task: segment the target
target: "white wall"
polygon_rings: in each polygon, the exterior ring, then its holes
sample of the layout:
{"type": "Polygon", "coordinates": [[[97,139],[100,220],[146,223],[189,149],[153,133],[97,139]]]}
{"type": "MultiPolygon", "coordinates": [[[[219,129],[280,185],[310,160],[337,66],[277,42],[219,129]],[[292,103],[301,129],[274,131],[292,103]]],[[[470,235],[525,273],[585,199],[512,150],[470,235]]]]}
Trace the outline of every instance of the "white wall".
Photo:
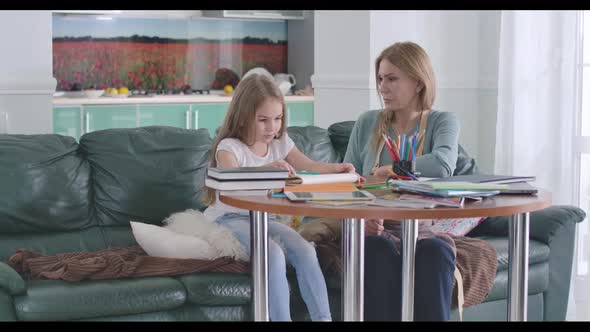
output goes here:
{"type": "Polygon", "coordinates": [[[371,96],[370,85],[370,55],[368,51],[370,47],[370,16],[368,11],[320,11],[315,11],[314,34],[314,64],[315,70],[311,80],[314,90],[315,125],[326,128],[334,122],[357,119],[358,115],[369,108],[371,96]]]}
{"type": "Polygon", "coordinates": [[[367,109],[381,108],[375,89],[374,60],[383,48],[397,41],[413,41],[425,48],[432,60],[436,75],[438,88],[434,109],[457,113],[462,125],[460,142],[478,162],[482,171],[492,172],[495,136],[495,118],[497,87],[497,57],[499,30],[499,13],[474,11],[357,11],[353,12],[317,11],[315,23],[315,52],[316,56],[314,80],[316,119],[316,126],[325,127],[338,120],[354,120],[367,109]],[[356,78],[358,84],[351,84],[350,78],[356,78]],[[362,70],[369,70],[363,74],[362,70]]]}
{"type": "Polygon", "coordinates": [[[311,85],[311,77],[314,72],[314,10],[305,11],[305,19],[301,20],[287,20],[288,57],[287,61],[288,65],[288,72],[294,75],[296,79],[296,83],[295,90],[304,89],[306,85],[311,85]]]}
{"type": "MultiPolygon", "coordinates": [[[[7,113],[7,133],[31,134],[36,133],[50,133],[52,129],[52,95],[55,90],[56,82],[52,74],[52,44],[51,15],[50,11],[0,11],[0,39],[4,46],[0,55],[0,118],[4,123],[7,113]]],[[[0,127],[4,128],[6,124],[0,127]]]]}
{"type": "Polygon", "coordinates": [[[498,86],[498,74],[500,23],[500,11],[484,11],[480,13],[479,46],[479,74],[478,127],[479,142],[478,143],[478,161],[482,172],[493,173],[494,169],[496,138],[496,125],[498,86]]]}

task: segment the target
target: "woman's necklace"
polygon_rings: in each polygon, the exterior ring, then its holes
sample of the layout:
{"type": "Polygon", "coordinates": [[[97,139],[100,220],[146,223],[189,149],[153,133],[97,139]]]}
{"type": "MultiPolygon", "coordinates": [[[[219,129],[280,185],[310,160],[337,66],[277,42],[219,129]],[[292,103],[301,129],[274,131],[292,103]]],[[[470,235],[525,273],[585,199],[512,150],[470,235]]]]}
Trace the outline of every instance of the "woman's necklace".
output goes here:
{"type": "MultiPolygon", "coordinates": [[[[401,136],[404,135],[408,135],[410,134],[412,130],[406,134],[405,131],[400,130],[403,128],[396,128],[396,124],[395,123],[392,127],[392,128],[394,132],[394,136],[397,132],[397,135],[401,136]]],[[[413,128],[419,128],[419,126],[422,120],[423,110],[420,113],[420,115],[415,127],[413,128]]]]}

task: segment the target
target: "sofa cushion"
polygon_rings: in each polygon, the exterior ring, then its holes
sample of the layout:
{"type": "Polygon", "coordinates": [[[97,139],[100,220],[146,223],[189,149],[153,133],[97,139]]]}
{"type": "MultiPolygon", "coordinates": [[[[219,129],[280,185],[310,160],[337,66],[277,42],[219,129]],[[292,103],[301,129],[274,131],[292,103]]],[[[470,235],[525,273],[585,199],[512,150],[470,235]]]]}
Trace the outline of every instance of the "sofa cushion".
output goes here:
{"type": "Polygon", "coordinates": [[[87,229],[68,232],[38,233],[4,234],[0,233],[0,261],[6,262],[11,256],[15,254],[17,249],[26,249],[38,252],[44,255],[52,255],[69,252],[92,251],[102,250],[106,248],[104,239],[100,228],[96,226],[87,229]]]}
{"type": "Polygon", "coordinates": [[[200,209],[204,207],[201,202],[202,190],[212,142],[206,129],[192,130],[162,126],[149,126],[149,127],[102,130],[84,134],[80,140],[80,146],[90,163],[92,174],[93,203],[96,210],[96,217],[101,225],[128,225],[130,220],[139,220],[147,223],[161,225],[161,221],[173,213],[190,209],[200,209]]]}
{"type": "Polygon", "coordinates": [[[131,321],[136,322],[143,321],[147,322],[154,321],[189,321],[193,322],[198,321],[252,321],[250,305],[236,306],[206,306],[200,305],[188,304],[176,309],[166,311],[152,312],[138,314],[113,316],[85,319],[81,321],[131,321]]]}
{"type": "Polygon", "coordinates": [[[201,273],[197,274],[185,275],[176,277],[184,286],[187,291],[187,299],[190,303],[202,305],[242,305],[250,303],[251,280],[250,275],[243,274],[223,273],[201,273]]]}
{"type": "Polygon", "coordinates": [[[93,225],[89,217],[89,182],[90,166],[78,153],[78,145],[72,137],[50,134],[43,135],[0,135],[0,234],[29,232],[34,233],[79,230],[93,225]]]}
{"type": "Polygon", "coordinates": [[[469,175],[478,173],[478,167],[476,162],[474,158],[470,157],[469,155],[462,145],[459,144],[458,149],[458,155],[455,169],[453,173],[454,176],[463,175],[469,175]]]}
{"type": "MultiPolygon", "coordinates": [[[[509,247],[507,238],[486,236],[479,237],[479,238],[487,241],[495,247],[497,255],[497,271],[508,270],[508,251],[509,247]]],[[[529,240],[529,253],[528,258],[529,262],[529,266],[535,264],[549,261],[550,248],[545,244],[535,240],[529,240]]]]}
{"type": "Polygon", "coordinates": [[[326,162],[339,162],[340,160],[338,153],[334,149],[327,130],[325,129],[313,126],[307,126],[303,127],[288,127],[288,133],[298,149],[309,158],[315,161],[326,162]]]}
{"type": "Polygon", "coordinates": [[[340,157],[340,160],[343,160],[346,152],[352,130],[356,121],[344,121],[342,122],[338,122],[331,125],[328,128],[329,135],[335,150],[336,150],[340,157]]]}
{"type": "MultiPolygon", "coordinates": [[[[537,294],[546,291],[549,283],[549,264],[546,262],[537,264],[529,265],[528,278],[528,294],[537,294]]],[[[484,301],[485,302],[493,301],[501,299],[506,299],[508,295],[508,270],[502,270],[497,273],[492,289],[484,301]]]]}
{"type": "Polygon", "coordinates": [[[55,280],[35,280],[28,283],[27,294],[14,297],[14,303],[18,319],[27,321],[50,320],[68,320],[107,316],[136,314],[140,313],[173,309],[183,305],[186,299],[186,293],[182,284],[173,278],[163,277],[152,277],[150,278],[140,278],[97,281],[84,281],[72,283],[55,280]]]}

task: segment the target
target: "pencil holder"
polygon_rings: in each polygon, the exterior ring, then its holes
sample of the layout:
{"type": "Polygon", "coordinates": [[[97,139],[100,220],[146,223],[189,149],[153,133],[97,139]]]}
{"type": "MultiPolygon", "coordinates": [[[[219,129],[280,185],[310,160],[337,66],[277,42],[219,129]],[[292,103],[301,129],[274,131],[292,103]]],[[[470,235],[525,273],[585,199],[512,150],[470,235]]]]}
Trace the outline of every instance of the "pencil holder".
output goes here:
{"type": "Polygon", "coordinates": [[[415,160],[410,161],[408,160],[404,160],[400,161],[394,161],[392,165],[392,171],[399,175],[406,176],[408,172],[412,174],[412,175],[416,175],[416,164],[415,160]]]}

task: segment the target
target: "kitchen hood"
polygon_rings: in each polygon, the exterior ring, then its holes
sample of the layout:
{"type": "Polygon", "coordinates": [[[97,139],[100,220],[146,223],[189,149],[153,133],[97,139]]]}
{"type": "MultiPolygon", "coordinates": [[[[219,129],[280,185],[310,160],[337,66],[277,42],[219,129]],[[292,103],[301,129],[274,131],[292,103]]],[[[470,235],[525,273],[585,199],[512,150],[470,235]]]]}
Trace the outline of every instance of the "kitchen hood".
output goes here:
{"type": "Polygon", "coordinates": [[[202,10],[202,17],[223,18],[255,19],[276,20],[304,20],[305,15],[303,10],[202,10]]]}

